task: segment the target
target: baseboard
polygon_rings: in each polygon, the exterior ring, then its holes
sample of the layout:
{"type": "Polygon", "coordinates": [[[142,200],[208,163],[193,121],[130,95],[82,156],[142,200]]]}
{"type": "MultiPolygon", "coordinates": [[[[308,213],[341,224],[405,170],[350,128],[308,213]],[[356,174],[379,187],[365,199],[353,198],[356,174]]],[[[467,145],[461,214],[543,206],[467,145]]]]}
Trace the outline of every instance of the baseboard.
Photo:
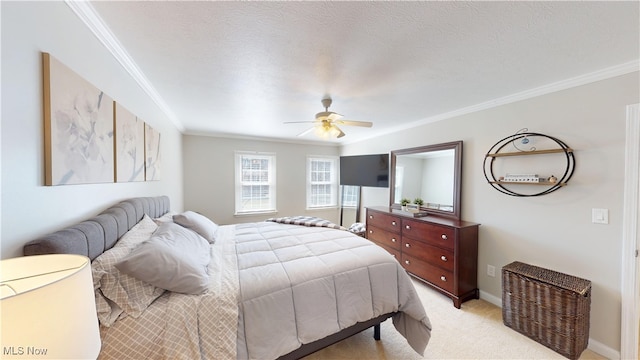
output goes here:
{"type": "Polygon", "coordinates": [[[484,300],[501,308],[502,306],[502,299],[482,290],[480,290],[480,299],[484,300]]]}
{"type": "MultiPolygon", "coordinates": [[[[620,351],[611,348],[589,337],[588,349],[601,355],[609,359],[620,359],[621,354],[620,351]]],[[[487,292],[480,290],[480,299],[484,300],[488,302],[501,308],[502,306],[502,299],[491,294],[487,292]]]]}
{"type": "Polygon", "coordinates": [[[592,338],[589,338],[588,349],[601,355],[609,359],[620,359],[621,355],[620,351],[611,348],[597,341],[592,338]]]}

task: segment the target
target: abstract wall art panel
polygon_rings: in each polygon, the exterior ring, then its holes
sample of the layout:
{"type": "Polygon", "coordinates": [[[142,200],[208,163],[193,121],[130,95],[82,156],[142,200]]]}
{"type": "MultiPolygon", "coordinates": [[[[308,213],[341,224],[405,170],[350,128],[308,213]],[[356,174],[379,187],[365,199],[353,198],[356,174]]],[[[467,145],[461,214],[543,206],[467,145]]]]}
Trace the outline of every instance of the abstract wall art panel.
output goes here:
{"type": "Polygon", "coordinates": [[[145,177],[146,181],[155,181],[160,180],[160,133],[147,124],[145,122],[145,177]]]}
{"type": "Polygon", "coordinates": [[[57,185],[99,183],[114,182],[114,155],[113,102],[111,98],[47,53],[43,53],[43,74],[45,157],[45,185],[57,185]]]}
{"type": "Polygon", "coordinates": [[[124,182],[145,181],[144,153],[144,129],[145,123],[117,102],[114,101],[115,137],[116,182],[124,182]]]}

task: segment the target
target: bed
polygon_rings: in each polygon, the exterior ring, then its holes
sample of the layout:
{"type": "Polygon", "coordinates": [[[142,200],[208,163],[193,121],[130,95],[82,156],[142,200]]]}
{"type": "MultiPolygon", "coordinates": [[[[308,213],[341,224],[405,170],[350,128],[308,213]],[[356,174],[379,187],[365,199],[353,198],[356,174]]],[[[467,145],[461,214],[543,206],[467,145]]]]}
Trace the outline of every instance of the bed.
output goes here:
{"type": "Polygon", "coordinates": [[[389,318],[415,351],[423,354],[430,338],[431,326],[429,319],[408,275],[391,255],[369,241],[325,221],[290,221],[287,217],[270,221],[219,226],[202,215],[189,211],[179,214],[171,212],[168,196],[126,199],[92,218],[29,242],[24,247],[24,255],[66,253],[85,255],[91,259],[102,345],[99,359],[298,359],[373,326],[375,339],[380,340],[380,323],[389,318]]]}

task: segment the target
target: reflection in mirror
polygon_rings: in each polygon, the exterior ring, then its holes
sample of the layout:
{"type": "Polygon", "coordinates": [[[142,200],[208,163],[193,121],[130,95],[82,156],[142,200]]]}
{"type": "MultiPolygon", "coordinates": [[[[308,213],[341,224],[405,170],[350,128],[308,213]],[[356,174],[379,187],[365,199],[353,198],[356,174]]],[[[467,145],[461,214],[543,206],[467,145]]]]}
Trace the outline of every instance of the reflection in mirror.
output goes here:
{"type": "Polygon", "coordinates": [[[359,221],[359,208],[360,186],[341,185],[341,206],[340,225],[348,228],[353,224],[359,221]]]}
{"type": "Polygon", "coordinates": [[[453,211],[453,201],[454,149],[445,150],[404,155],[397,157],[396,166],[395,199],[401,199],[406,198],[412,201],[417,198],[421,198],[424,202],[423,206],[429,208],[434,208],[449,211],[453,211]]]}
{"type": "Polygon", "coordinates": [[[401,199],[407,199],[413,202],[417,197],[423,200],[422,209],[434,214],[460,219],[460,180],[462,148],[462,141],[453,142],[408,149],[397,150],[391,152],[391,180],[390,203],[392,207],[400,207],[401,199]]]}

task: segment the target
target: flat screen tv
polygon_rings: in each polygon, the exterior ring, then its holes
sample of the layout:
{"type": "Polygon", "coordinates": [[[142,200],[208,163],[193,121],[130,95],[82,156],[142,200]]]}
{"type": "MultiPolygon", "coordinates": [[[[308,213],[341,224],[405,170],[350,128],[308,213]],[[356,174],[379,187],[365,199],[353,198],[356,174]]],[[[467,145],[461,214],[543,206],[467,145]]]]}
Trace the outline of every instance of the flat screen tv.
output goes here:
{"type": "Polygon", "coordinates": [[[340,185],[345,185],[371,187],[389,187],[389,154],[375,154],[373,155],[340,156],[340,185]]]}

